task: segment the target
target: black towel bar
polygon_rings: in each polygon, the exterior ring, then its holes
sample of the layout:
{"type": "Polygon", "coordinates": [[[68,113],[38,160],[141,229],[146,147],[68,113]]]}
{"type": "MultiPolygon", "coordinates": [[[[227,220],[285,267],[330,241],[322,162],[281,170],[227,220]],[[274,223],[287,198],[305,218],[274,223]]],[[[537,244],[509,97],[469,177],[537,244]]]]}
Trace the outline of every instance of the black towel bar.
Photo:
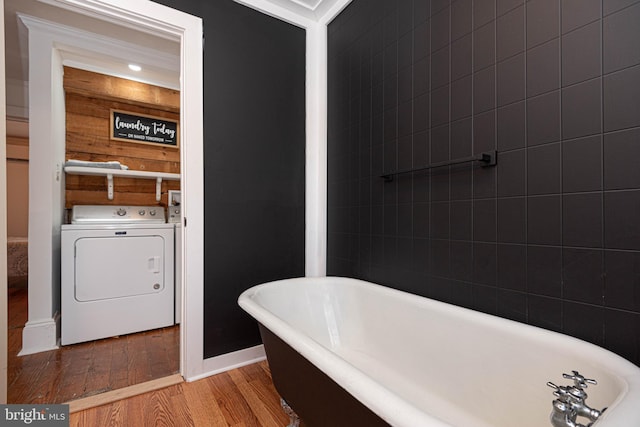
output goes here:
{"type": "Polygon", "coordinates": [[[385,182],[389,182],[393,181],[393,177],[397,175],[420,171],[426,170],[434,168],[447,166],[471,162],[480,162],[482,167],[496,166],[497,162],[497,152],[495,151],[484,152],[474,156],[447,161],[435,163],[422,167],[398,171],[380,175],[380,177],[384,178],[385,182]]]}

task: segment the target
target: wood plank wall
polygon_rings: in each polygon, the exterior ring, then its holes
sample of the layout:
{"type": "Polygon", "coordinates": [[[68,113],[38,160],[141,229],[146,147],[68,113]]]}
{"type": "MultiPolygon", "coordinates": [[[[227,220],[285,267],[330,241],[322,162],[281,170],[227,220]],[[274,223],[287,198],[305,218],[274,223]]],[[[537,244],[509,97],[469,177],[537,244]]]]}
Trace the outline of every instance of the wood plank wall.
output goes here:
{"type": "MultiPolygon", "coordinates": [[[[27,146],[28,148],[29,143],[29,139],[25,137],[21,137],[8,135],[6,137],[6,145],[11,146],[9,145],[22,146],[27,146]]],[[[9,157],[9,154],[7,154],[7,157],[9,157]]]]}
{"type": "MultiPolygon", "coordinates": [[[[69,67],[64,67],[64,85],[66,105],[66,159],[89,161],[119,161],[133,170],[180,173],[180,155],[179,148],[112,140],[109,135],[110,127],[110,108],[179,120],[180,102],[179,91],[159,87],[69,67]]],[[[155,180],[114,177],[114,200],[108,200],[106,177],[66,175],[65,207],[68,209],[77,204],[108,205],[161,205],[166,207],[168,203],[168,190],[180,190],[180,181],[164,181],[162,185],[162,199],[158,203],[155,198],[155,180]]]]}

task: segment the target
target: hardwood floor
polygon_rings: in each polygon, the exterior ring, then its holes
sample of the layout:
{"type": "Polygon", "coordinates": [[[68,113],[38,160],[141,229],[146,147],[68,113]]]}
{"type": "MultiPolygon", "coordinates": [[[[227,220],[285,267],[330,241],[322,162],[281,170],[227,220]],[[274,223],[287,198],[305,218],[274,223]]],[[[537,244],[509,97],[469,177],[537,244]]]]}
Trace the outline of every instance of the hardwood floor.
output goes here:
{"type": "Polygon", "coordinates": [[[183,383],[98,407],[72,413],[70,419],[70,427],[101,426],[174,426],[178,427],[197,426],[225,427],[229,426],[248,427],[260,426],[264,427],[287,426],[289,418],[280,407],[280,399],[273,385],[267,362],[263,361],[190,383],[183,383]]]}
{"type": "MultiPolygon", "coordinates": [[[[18,357],[22,342],[22,330],[28,317],[26,289],[11,287],[9,291],[9,338],[8,403],[61,403],[96,395],[101,392],[137,384],[177,372],[179,368],[179,331],[177,327],[63,347],[59,350],[18,357]]],[[[274,387],[267,362],[263,361],[190,383],[184,382],[103,405],[72,412],[69,425],[75,427],[98,426],[128,427],[149,426],[265,427],[286,426],[290,420],[280,406],[280,398],[274,387]]]]}
{"type": "Polygon", "coordinates": [[[23,287],[10,287],[9,291],[8,378],[8,403],[61,403],[141,383],[177,373],[179,369],[179,326],[168,327],[129,335],[66,346],[56,350],[18,357],[17,354],[22,346],[22,330],[28,318],[27,303],[27,289],[23,287]]]}

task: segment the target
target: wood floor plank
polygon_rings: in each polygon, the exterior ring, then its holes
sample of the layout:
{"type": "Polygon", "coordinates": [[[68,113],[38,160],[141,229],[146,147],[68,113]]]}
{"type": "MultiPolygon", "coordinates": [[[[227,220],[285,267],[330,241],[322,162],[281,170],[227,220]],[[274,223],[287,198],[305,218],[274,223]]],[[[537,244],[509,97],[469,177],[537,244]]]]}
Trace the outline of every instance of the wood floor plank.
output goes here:
{"type": "Polygon", "coordinates": [[[191,413],[196,427],[228,427],[224,415],[215,398],[212,396],[210,388],[206,380],[202,380],[184,384],[182,388],[184,397],[188,403],[188,408],[191,413]]]}
{"type": "Polygon", "coordinates": [[[101,340],[94,343],[91,362],[88,369],[85,387],[85,391],[84,396],[93,395],[111,390],[110,380],[110,374],[112,354],[111,347],[107,340],[101,340]]]}
{"type": "Polygon", "coordinates": [[[29,383],[26,378],[22,378],[23,383],[22,387],[31,385],[32,393],[23,401],[17,401],[17,403],[27,402],[30,403],[60,403],[64,400],[59,395],[59,389],[62,379],[60,375],[62,371],[60,367],[63,362],[59,359],[55,358],[43,366],[36,368],[29,368],[34,372],[39,372],[39,375],[34,383],[29,383]]]}
{"type": "Polygon", "coordinates": [[[177,372],[179,371],[179,360],[172,356],[175,354],[180,354],[180,326],[175,326],[173,327],[163,329],[163,346],[167,349],[169,361],[172,368],[177,372]]]}
{"type": "Polygon", "coordinates": [[[122,388],[132,384],[129,380],[129,372],[128,374],[129,364],[128,355],[129,353],[127,339],[120,338],[112,340],[111,350],[112,354],[110,366],[109,382],[113,390],[122,388]]]}
{"type": "Polygon", "coordinates": [[[252,413],[251,409],[231,378],[228,372],[224,372],[209,378],[209,383],[216,397],[217,402],[225,417],[229,425],[235,426],[238,425],[244,425],[254,427],[259,426],[256,416],[252,413]]]}
{"type": "Polygon", "coordinates": [[[264,365],[252,365],[189,383],[185,382],[98,407],[71,413],[71,427],[100,425],[125,426],[156,426],[161,425],[181,427],[225,427],[229,426],[238,427],[281,427],[287,425],[289,419],[279,407],[279,397],[272,386],[267,381],[270,377],[265,362],[260,362],[264,365]]]}
{"type": "Polygon", "coordinates": [[[150,394],[148,410],[145,412],[148,413],[151,411],[151,415],[155,425],[178,425],[176,417],[180,411],[175,408],[171,408],[169,399],[167,393],[159,392],[154,392],[150,394]]]}
{"type": "Polygon", "coordinates": [[[127,335],[129,362],[129,382],[139,383],[147,381],[150,379],[148,368],[148,360],[147,362],[148,355],[144,343],[146,333],[127,335]]]}
{"type": "Polygon", "coordinates": [[[88,344],[77,347],[72,354],[69,349],[63,350],[62,357],[63,360],[60,386],[57,393],[63,401],[68,401],[79,398],[83,396],[86,388],[86,380],[89,368],[91,364],[93,351],[92,350],[92,344],[88,344]]]}
{"type": "Polygon", "coordinates": [[[46,374],[49,367],[49,361],[41,357],[35,357],[27,363],[21,364],[19,376],[13,381],[12,385],[8,389],[8,403],[15,403],[27,402],[31,403],[34,400],[38,400],[48,393],[49,387],[45,386],[48,378],[46,374]]]}
{"type": "Polygon", "coordinates": [[[223,377],[228,375],[225,372],[208,379],[206,381],[210,389],[210,393],[214,396],[216,404],[220,410],[228,426],[235,425],[240,422],[241,416],[238,416],[235,412],[229,410],[230,405],[228,401],[232,400],[236,400],[239,395],[232,387],[226,386],[224,385],[229,383],[223,377]],[[237,394],[235,398],[233,394],[237,394]]]}
{"type": "Polygon", "coordinates": [[[247,379],[242,373],[247,371],[234,370],[229,372],[229,374],[252,411],[261,422],[260,424],[264,426],[279,425],[277,420],[267,406],[267,402],[263,402],[256,390],[247,380],[247,379]]]}
{"type": "Polygon", "coordinates": [[[70,427],[103,426],[126,426],[133,425],[126,420],[123,408],[126,405],[126,401],[113,402],[113,404],[90,409],[70,415],[70,427]]]}
{"type": "Polygon", "coordinates": [[[91,396],[104,391],[113,390],[154,379],[171,375],[179,371],[179,325],[151,331],[155,339],[146,341],[146,332],[65,346],[55,350],[22,356],[17,356],[22,347],[22,332],[28,317],[28,292],[26,288],[9,288],[8,314],[11,320],[8,332],[8,356],[7,365],[8,403],[26,404],[47,403],[61,403],[76,398],[91,396]],[[129,373],[131,351],[139,352],[142,356],[136,358],[131,364],[137,372],[129,373]],[[128,340],[137,343],[131,348],[127,345],[128,340]],[[156,353],[161,359],[158,363],[153,359],[156,353]],[[154,348],[145,348],[147,342],[154,348]],[[153,370],[149,370],[148,366],[154,366],[153,370]]]}
{"type": "Polygon", "coordinates": [[[145,347],[147,350],[149,374],[152,379],[162,375],[162,373],[171,372],[173,368],[170,363],[167,353],[167,349],[164,344],[162,329],[151,331],[145,335],[145,347]]]}
{"type": "Polygon", "coordinates": [[[274,419],[278,420],[280,424],[284,423],[284,424],[288,423],[289,419],[282,409],[279,396],[273,384],[273,383],[264,380],[255,380],[250,383],[257,398],[264,404],[265,408],[271,415],[274,419]]]}
{"type": "Polygon", "coordinates": [[[169,401],[169,411],[171,418],[176,425],[187,427],[195,427],[195,423],[192,416],[192,410],[190,409],[189,402],[183,392],[183,383],[176,387],[171,387],[167,394],[169,401]]]}
{"type": "Polygon", "coordinates": [[[122,410],[122,405],[123,406],[120,402],[116,402],[115,404],[104,407],[101,413],[102,417],[100,423],[97,425],[104,426],[117,426],[134,425],[134,423],[131,423],[132,420],[127,421],[122,410]]]}
{"type": "Polygon", "coordinates": [[[146,410],[146,406],[145,404],[148,399],[148,394],[143,394],[145,395],[140,395],[129,398],[124,401],[123,408],[123,414],[125,419],[133,421],[135,420],[138,426],[145,426],[149,424],[149,420],[154,420],[151,416],[146,410]]]}

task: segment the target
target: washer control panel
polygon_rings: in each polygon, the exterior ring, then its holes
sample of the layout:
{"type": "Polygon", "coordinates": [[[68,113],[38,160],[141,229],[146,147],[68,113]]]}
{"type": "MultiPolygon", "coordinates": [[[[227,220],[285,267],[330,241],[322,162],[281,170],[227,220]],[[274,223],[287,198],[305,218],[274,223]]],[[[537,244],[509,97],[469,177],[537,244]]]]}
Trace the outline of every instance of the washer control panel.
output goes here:
{"type": "Polygon", "coordinates": [[[115,224],[138,223],[165,223],[166,221],[164,208],[160,206],[122,206],[100,205],[77,205],[72,207],[71,218],[71,224],[115,224]]]}

